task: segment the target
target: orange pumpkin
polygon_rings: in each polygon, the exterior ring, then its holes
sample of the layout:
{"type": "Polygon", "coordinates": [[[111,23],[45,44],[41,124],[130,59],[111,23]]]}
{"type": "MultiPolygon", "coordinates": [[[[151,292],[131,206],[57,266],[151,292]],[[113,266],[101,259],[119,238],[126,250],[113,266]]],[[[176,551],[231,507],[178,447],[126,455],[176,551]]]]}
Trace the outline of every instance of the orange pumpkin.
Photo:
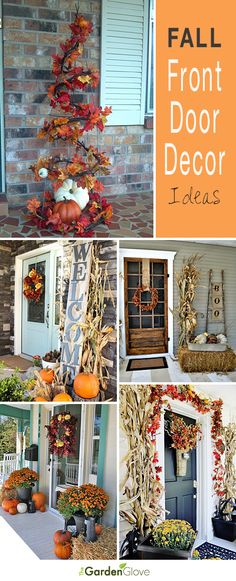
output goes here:
{"type": "Polygon", "coordinates": [[[75,222],[79,220],[81,214],[81,210],[79,206],[74,200],[66,199],[64,201],[56,202],[53,208],[53,214],[58,213],[63,223],[71,225],[70,224],[73,222],[75,222]]]}
{"type": "Polygon", "coordinates": [[[72,551],[70,543],[69,542],[64,544],[61,543],[57,543],[54,547],[54,552],[56,556],[60,559],[69,559],[71,555],[72,551]]]}
{"type": "Polygon", "coordinates": [[[44,505],[42,505],[39,510],[41,510],[39,511],[43,513],[46,512],[46,506],[44,505]]]}
{"type": "Polygon", "coordinates": [[[96,535],[100,535],[102,531],[102,525],[100,523],[96,523],[95,525],[95,529],[96,535]]]}
{"type": "Polygon", "coordinates": [[[54,373],[53,369],[47,368],[46,369],[42,369],[40,372],[40,375],[41,379],[47,383],[52,384],[52,382],[54,378],[54,373]]]}
{"type": "Polygon", "coordinates": [[[17,509],[14,507],[10,507],[8,512],[10,513],[8,514],[15,515],[17,514],[17,509]]]}
{"type": "Polygon", "coordinates": [[[77,395],[82,398],[87,399],[95,398],[98,395],[99,391],[99,382],[98,377],[94,375],[95,374],[82,372],[77,375],[76,376],[74,380],[73,388],[76,394],[77,395]]]}
{"type": "Polygon", "coordinates": [[[57,530],[54,534],[54,535],[53,539],[55,544],[59,544],[57,543],[63,544],[68,543],[71,539],[71,535],[70,531],[66,530],[65,531],[61,530],[57,530]]]}
{"type": "Polygon", "coordinates": [[[70,395],[66,393],[60,393],[58,394],[54,397],[52,401],[61,402],[66,402],[64,401],[68,402],[66,401],[70,402],[73,401],[70,395]]]}
{"type": "Polygon", "coordinates": [[[48,400],[40,396],[37,397],[33,400],[36,402],[48,402],[48,400]]]}
{"type": "Polygon", "coordinates": [[[9,509],[12,508],[16,508],[19,502],[17,499],[6,499],[8,498],[4,499],[2,503],[2,507],[5,512],[9,512],[9,509]]]}
{"type": "Polygon", "coordinates": [[[32,495],[32,499],[34,502],[36,510],[38,510],[43,506],[44,506],[46,501],[46,497],[44,493],[40,492],[36,492],[32,495]]]}

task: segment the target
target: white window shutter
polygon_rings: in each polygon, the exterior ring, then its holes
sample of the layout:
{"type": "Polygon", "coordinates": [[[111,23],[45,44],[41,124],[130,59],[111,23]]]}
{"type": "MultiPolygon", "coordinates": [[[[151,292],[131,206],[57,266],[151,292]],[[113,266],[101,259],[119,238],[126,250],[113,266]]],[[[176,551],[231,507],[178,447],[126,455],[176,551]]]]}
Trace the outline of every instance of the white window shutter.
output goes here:
{"type": "Polygon", "coordinates": [[[147,50],[148,34],[148,14],[149,0],[102,0],[101,56],[101,106],[112,106],[112,113],[108,118],[108,125],[140,125],[144,124],[146,89],[147,50]]]}

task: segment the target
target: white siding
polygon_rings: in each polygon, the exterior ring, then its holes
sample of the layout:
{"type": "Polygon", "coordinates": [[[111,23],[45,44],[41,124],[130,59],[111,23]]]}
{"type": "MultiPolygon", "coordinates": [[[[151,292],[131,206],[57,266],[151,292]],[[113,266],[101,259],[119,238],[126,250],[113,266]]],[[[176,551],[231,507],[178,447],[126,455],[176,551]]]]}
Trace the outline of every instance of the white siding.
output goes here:
{"type": "Polygon", "coordinates": [[[148,31],[148,0],[102,0],[101,63],[101,106],[112,106],[112,113],[108,119],[108,125],[136,125],[144,123],[146,87],[147,45],[148,31]]]}

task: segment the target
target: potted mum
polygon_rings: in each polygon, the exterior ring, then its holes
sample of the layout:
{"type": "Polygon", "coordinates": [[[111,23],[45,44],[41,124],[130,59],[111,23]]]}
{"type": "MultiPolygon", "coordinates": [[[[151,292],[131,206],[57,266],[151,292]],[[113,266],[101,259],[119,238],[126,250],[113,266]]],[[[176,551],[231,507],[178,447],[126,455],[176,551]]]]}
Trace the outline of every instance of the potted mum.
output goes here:
{"type": "Polygon", "coordinates": [[[28,468],[21,468],[23,469],[13,471],[10,475],[8,479],[8,487],[11,489],[16,489],[18,499],[22,501],[27,502],[31,499],[32,492],[32,488],[35,482],[39,480],[39,475],[35,471],[28,468]]]}
{"type": "Polygon", "coordinates": [[[42,357],[42,367],[44,368],[55,369],[58,365],[59,367],[60,357],[60,351],[56,350],[48,352],[42,357]]]}
{"type": "Polygon", "coordinates": [[[196,532],[188,522],[183,520],[176,520],[166,520],[155,527],[150,535],[143,540],[138,546],[138,550],[141,559],[173,559],[180,560],[185,559],[190,559],[193,547],[197,534],[196,532]]]}
{"type": "Polygon", "coordinates": [[[91,541],[95,541],[97,537],[95,530],[95,523],[97,518],[101,517],[108,503],[109,497],[102,488],[92,484],[84,484],[79,487],[74,486],[67,489],[60,496],[57,503],[57,507],[59,511],[65,518],[65,526],[67,526],[69,520],[73,516],[76,526],[76,531],[79,535],[84,529],[86,523],[86,540],[91,541]]]}

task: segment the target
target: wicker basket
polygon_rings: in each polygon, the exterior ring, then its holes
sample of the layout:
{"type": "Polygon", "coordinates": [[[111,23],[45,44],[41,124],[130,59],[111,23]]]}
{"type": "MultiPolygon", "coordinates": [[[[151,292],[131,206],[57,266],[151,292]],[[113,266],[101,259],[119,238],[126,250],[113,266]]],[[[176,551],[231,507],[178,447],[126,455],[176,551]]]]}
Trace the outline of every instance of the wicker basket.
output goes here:
{"type": "Polygon", "coordinates": [[[176,453],[176,475],[179,476],[186,476],[187,470],[187,458],[184,457],[185,450],[178,450],[177,448],[176,453]]]}

